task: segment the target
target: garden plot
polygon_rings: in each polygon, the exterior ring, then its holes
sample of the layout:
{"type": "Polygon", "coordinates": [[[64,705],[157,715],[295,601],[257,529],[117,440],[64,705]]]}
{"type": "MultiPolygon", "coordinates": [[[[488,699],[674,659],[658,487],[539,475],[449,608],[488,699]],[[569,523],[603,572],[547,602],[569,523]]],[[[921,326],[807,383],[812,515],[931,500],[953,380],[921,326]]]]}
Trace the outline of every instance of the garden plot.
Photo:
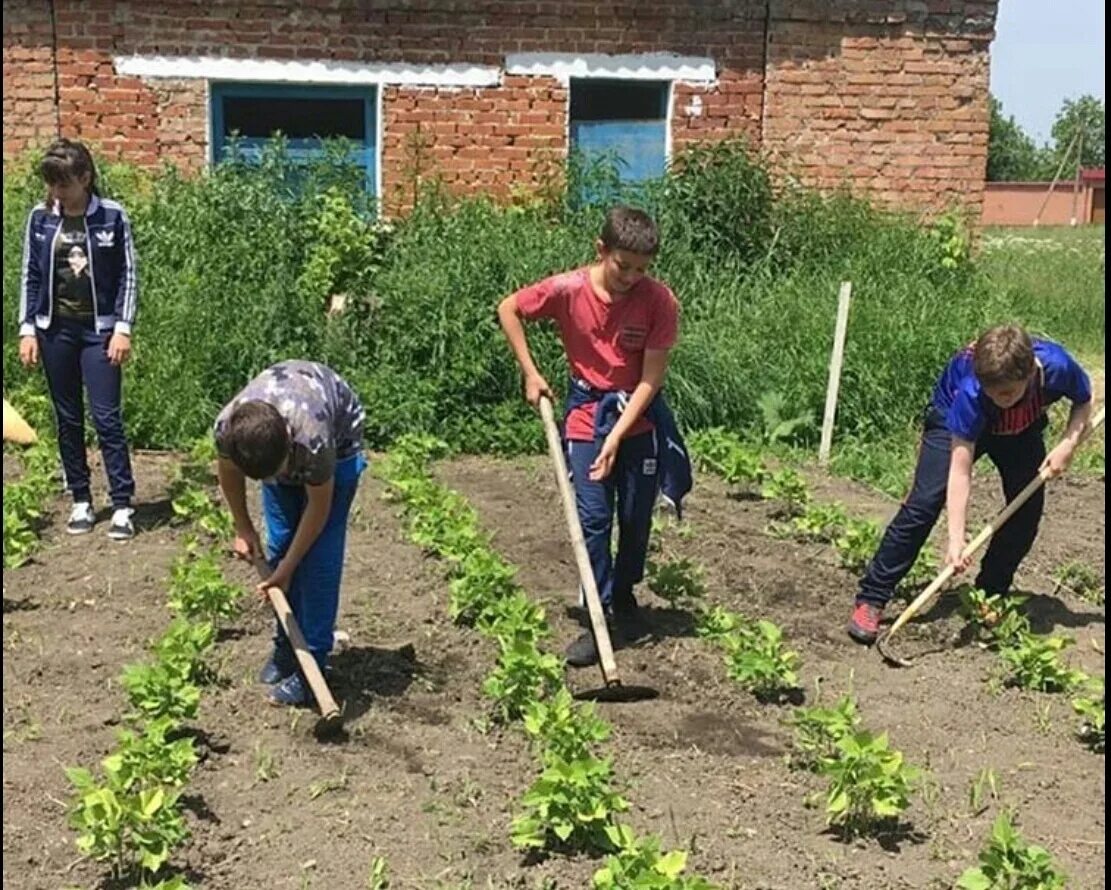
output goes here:
{"type": "MultiPolygon", "coordinates": [[[[630,805],[619,821],[687,856],[685,872],[723,888],[948,887],[975,862],[999,815],[1010,807],[1023,838],[1048,849],[1076,888],[1104,885],[1104,760],[1079,741],[1070,696],[1010,688],[1000,657],[970,638],[950,596],[907,630],[905,646],[938,649],[909,670],[893,670],[843,636],[855,580],[831,544],[769,534],[778,504],[703,472],[688,503],[686,526],[661,528],[654,562],[696,568],[702,602],[673,605],[645,589],[642,597],[656,635],[644,646],[617,653],[624,677],[660,689],[657,701],[597,707],[612,731],[597,752],[612,761],[614,787],[630,805]],[[798,697],[831,708],[851,692],[860,721],[922,771],[899,818],[854,835],[827,824],[827,778],[788,765],[797,754],[789,721],[798,697]],[[799,659],[796,694],[762,701],[731,677],[725,649],[698,634],[698,614],[710,606],[775,624],[799,659]]],[[[483,686],[500,654],[495,640],[451,621],[448,566],[408,541],[409,526],[382,497],[386,486],[367,475],[352,522],[340,625],[351,640],[334,658],[333,690],[347,705],[347,740],[327,745],[312,739],[310,714],[270,708],[252,677],[265,658],[271,618],[253,601],[218,637],[210,659],[218,680],[206,686],[192,727],[199,759],[181,799],[190,838],[169,862],[193,887],[380,887],[386,870],[392,888],[584,888],[607,860],[582,851],[527,855],[509,840],[540,766],[520,722],[500,723],[483,686]]],[[[170,623],[166,591],[187,532],[174,524],[167,493],[175,464],[166,457],[138,457],[143,534],[129,545],[62,535],[58,509],[34,562],[4,573],[4,885],[23,888],[112,887],[102,866],[80,858],[65,817],[72,793],[63,767],[94,767],[112,748],[128,699],[117,678],[170,623]]],[[[574,563],[546,461],[474,459],[436,463],[435,479],[463,495],[529,598],[543,606],[554,635],[542,645],[554,653],[577,632],[574,563]]],[[[1102,482],[1065,480],[1052,484],[1041,536],[1019,579],[1033,631],[1072,634],[1069,665],[1102,676],[1105,607],[1077,578],[1093,575],[1102,594],[1105,507],[1102,482]]],[[[894,505],[862,487],[825,477],[808,480],[815,500],[840,502],[849,516],[883,521],[894,505]]],[[[976,501],[985,519],[997,497],[994,479],[984,477],[976,501]]],[[[593,672],[571,673],[572,688],[598,685],[593,672]]],[[[248,568],[228,564],[226,577],[247,586],[248,568]]]]}

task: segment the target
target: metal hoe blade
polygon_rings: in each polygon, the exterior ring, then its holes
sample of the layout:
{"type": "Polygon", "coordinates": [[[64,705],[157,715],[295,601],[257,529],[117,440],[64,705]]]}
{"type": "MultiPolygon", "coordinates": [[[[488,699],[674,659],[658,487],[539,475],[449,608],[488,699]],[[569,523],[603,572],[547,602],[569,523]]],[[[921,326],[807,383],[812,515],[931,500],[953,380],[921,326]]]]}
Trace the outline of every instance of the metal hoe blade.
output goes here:
{"type": "Polygon", "coordinates": [[[658,690],[646,686],[636,685],[626,685],[620,682],[613,682],[604,686],[596,688],[573,693],[574,699],[601,702],[617,702],[624,703],[651,700],[658,698],[659,694],[658,690]]]}
{"type": "Polygon", "coordinates": [[[343,741],[346,737],[342,712],[319,717],[313,727],[313,736],[319,740],[326,741],[343,741]]]}
{"type": "Polygon", "coordinates": [[[913,660],[901,657],[893,651],[887,645],[887,639],[890,633],[886,632],[877,638],[875,645],[877,650],[886,663],[892,666],[906,668],[913,666],[913,660]]]}

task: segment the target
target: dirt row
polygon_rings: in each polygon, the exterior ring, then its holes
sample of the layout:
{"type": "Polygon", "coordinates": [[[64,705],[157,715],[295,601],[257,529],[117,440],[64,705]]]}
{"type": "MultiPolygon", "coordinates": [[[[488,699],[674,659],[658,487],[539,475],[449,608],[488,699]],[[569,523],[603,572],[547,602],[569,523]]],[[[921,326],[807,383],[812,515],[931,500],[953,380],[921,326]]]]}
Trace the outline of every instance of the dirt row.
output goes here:
{"type": "MultiPolygon", "coordinates": [[[[897,829],[880,838],[847,843],[826,830],[822,807],[806,806],[821,782],[786,769],[788,708],[759,704],[728,680],[719,654],[693,635],[693,617],[642,595],[655,635],[645,646],[618,654],[624,674],[661,690],[656,702],[600,706],[615,730],[609,749],[632,806],[630,823],[690,852],[690,868],[732,889],[944,887],[972,861],[1000,806],[1015,806],[1024,835],[1052,850],[1079,889],[1104,886],[1104,762],[1072,737],[1076,721],[1063,697],[1029,695],[988,682],[997,668],[993,653],[956,643],[961,624],[945,601],[907,634],[908,644],[946,644],[909,671],[893,670],[843,636],[854,583],[828,548],[767,537],[768,505],[735,497],[714,479],[702,478],[688,504],[689,536],[667,535],[665,550],[703,563],[711,601],[778,622],[802,657],[806,697],[828,701],[851,689],[869,728],[886,729],[911,762],[928,768],[932,779],[897,829]],[[987,766],[999,775],[1001,798],[976,815],[968,812],[969,783],[987,766]]],[[[348,738],[327,746],[312,738],[310,714],[270,708],[253,676],[267,655],[270,620],[258,603],[217,644],[219,685],[206,689],[196,724],[203,760],[187,788],[192,841],[174,861],[198,888],[362,888],[375,855],[388,859],[394,888],[585,888],[598,862],[582,858],[528,863],[509,845],[509,824],[536,766],[519,733],[493,727],[479,688],[496,655],[487,641],[448,622],[443,568],[408,544],[378,482],[367,476],[358,499],[349,542],[340,624],[351,642],[334,656],[334,692],[346,702],[348,738]]],[[[4,887],[19,888],[103,887],[101,867],[80,860],[65,822],[65,765],[92,765],[110,750],[126,701],[116,677],[167,624],[166,579],[184,535],[170,524],[165,489],[173,458],[154,455],[138,459],[141,534],[129,544],[62,535],[60,507],[37,562],[4,575],[4,887]]],[[[438,467],[440,479],[468,496],[530,593],[545,605],[560,647],[579,630],[566,608],[574,602],[575,569],[546,462],[462,459],[438,467]]],[[[1066,559],[1083,559],[1103,571],[1104,493],[1101,481],[1055,483],[1040,539],[1021,576],[1036,626],[1076,635],[1075,663],[1103,674],[1104,609],[1052,591],[1051,572],[1066,559]]],[[[889,517],[891,501],[837,479],[817,479],[815,489],[861,516],[889,517]]],[[[993,479],[978,482],[977,503],[994,506],[993,479]]],[[[574,672],[568,680],[576,689],[598,682],[591,672],[574,672]]],[[[228,572],[247,584],[247,569],[232,565],[228,572]]]]}

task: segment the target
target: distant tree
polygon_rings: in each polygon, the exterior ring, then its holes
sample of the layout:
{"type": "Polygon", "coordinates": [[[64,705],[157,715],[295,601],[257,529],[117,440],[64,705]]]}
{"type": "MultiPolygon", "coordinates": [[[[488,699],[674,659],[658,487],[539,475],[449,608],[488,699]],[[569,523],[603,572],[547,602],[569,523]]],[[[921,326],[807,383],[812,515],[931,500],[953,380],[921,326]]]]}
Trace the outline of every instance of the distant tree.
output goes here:
{"type": "Polygon", "coordinates": [[[1052,169],[1046,170],[1052,164],[1049,149],[1037,147],[1035,142],[1012,117],[1005,117],[1001,102],[993,96],[989,96],[990,118],[987,175],[988,181],[1035,181],[1052,176],[1052,169]]]}
{"type": "MultiPolygon", "coordinates": [[[[1077,134],[1081,133],[1082,143],[1081,165],[1085,167],[1103,167],[1105,163],[1105,109],[1103,101],[1087,94],[1075,99],[1066,99],[1058,113],[1051,132],[1054,144],[1053,151],[1055,166],[1068,150],[1077,134]]],[[[1075,169],[1075,154],[1062,174],[1069,177],[1075,169]]]]}

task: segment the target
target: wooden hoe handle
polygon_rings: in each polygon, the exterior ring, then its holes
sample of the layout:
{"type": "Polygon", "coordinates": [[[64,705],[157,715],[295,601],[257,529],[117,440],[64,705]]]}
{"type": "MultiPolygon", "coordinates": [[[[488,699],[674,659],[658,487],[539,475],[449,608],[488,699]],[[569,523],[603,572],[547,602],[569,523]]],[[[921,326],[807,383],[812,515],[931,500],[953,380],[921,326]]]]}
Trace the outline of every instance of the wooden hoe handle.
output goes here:
{"type": "MultiPolygon", "coordinates": [[[[271,586],[266,589],[269,601],[292,646],[300,668],[309,685],[324,720],[330,720],[340,715],[340,709],[330,691],[317,662],[309,650],[300,628],[292,612],[285,594],[279,587],[271,586]]],[[[259,556],[252,560],[260,579],[264,580],[272,573],[269,565],[259,556]]]]}
{"type": "MultiPolygon", "coordinates": [[[[967,559],[976,554],[990,539],[1026,502],[1050,478],[1048,470],[1044,469],[1000,512],[996,515],[962,551],[962,558],[967,559]]],[[[884,636],[888,639],[916,614],[928,605],[954,573],[955,569],[953,565],[947,565],[927,588],[922,591],[903,611],[884,636]]],[[[1102,405],[1089,421],[1080,436],[1081,443],[1103,423],[1105,410],[1102,405]]]]}
{"type": "Polygon", "coordinates": [[[549,452],[551,457],[571,539],[579,575],[584,591],[595,641],[597,646],[603,679],[607,686],[620,684],[612,647],[591,564],[589,558],[563,453],[561,439],[554,417],[551,401],[543,395],[540,400],[540,411],[545,430],[549,452]]]}

